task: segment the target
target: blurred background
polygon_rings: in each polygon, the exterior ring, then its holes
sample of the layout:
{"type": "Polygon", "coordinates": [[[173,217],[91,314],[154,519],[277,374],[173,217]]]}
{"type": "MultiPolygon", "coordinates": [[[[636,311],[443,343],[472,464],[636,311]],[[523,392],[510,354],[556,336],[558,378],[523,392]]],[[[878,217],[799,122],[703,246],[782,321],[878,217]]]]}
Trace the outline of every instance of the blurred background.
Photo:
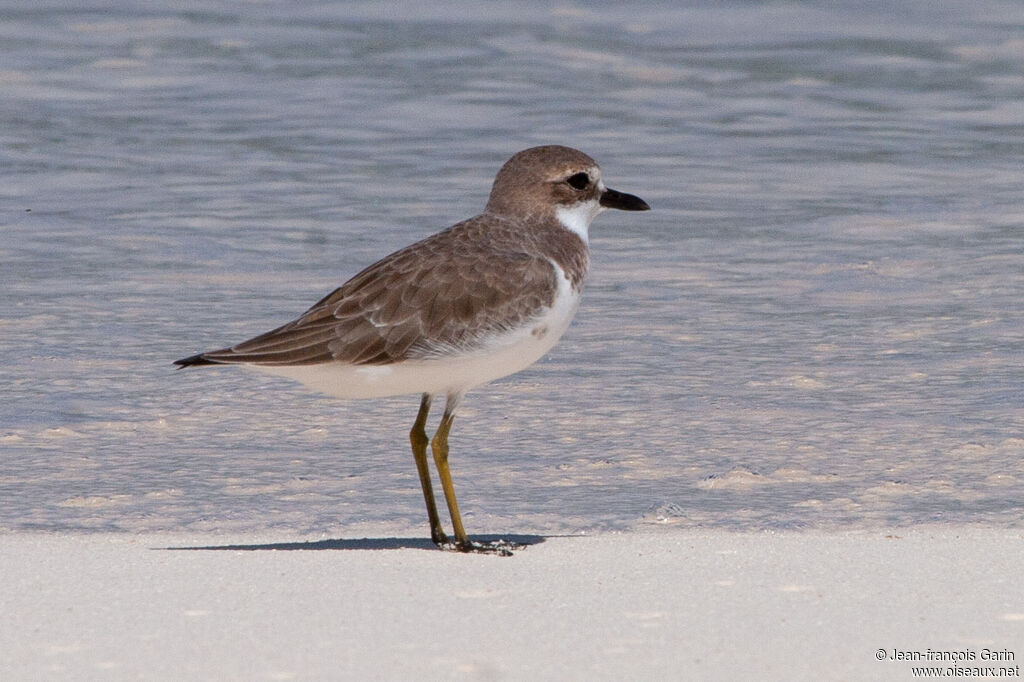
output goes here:
{"type": "Polygon", "coordinates": [[[407,439],[419,397],[354,402],[324,398],[283,380],[237,369],[173,370],[174,359],[242,340],[291,319],[377,257],[481,211],[497,168],[517,150],[550,142],[578,147],[601,162],[608,186],[643,196],[654,209],[646,214],[605,213],[592,225],[592,276],[577,320],[557,347],[532,369],[469,393],[452,431],[452,467],[469,532],[572,533],[661,523],[734,529],[850,528],[949,522],[1021,527],[1024,495],[1024,247],[1024,14],[1018,2],[933,0],[853,2],[589,3],[287,3],[283,2],[57,3],[0,5],[0,530],[279,531],[282,538],[426,533],[421,494],[407,439]]]}

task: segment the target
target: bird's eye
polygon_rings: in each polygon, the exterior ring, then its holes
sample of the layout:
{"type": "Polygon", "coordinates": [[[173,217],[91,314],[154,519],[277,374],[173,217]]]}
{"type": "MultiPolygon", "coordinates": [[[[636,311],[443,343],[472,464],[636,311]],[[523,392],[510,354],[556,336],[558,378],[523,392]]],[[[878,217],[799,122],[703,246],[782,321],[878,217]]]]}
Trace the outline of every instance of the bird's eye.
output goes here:
{"type": "Polygon", "coordinates": [[[588,174],[584,172],[579,172],[567,178],[566,181],[570,186],[577,190],[583,190],[590,184],[590,178],[588,174]]]}

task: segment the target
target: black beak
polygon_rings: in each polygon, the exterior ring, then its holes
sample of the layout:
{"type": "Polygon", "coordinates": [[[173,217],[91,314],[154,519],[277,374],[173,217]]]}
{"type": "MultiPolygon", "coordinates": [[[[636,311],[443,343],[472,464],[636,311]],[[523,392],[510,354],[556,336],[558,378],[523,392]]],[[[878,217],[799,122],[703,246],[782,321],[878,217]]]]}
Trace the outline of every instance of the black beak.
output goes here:
{"type": "Polygon", "coordinates": [[[600,198],[599,202],[602,207],[630,211],[643,211],[650,210],[650,206],[643,200],[637,196],[606,188],[600,198]]]}

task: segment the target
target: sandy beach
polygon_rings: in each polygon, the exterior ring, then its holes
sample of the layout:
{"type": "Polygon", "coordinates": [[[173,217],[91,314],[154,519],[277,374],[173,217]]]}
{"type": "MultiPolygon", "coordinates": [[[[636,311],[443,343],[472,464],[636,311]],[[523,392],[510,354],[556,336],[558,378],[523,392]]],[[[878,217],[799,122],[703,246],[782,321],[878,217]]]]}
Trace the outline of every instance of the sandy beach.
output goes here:
{"type": "Polygon", "coordinates": [[[1019,579],[1021,532],[974,527],[933,527],[885,531],[736,533],[653,527],[631,532],[572,537],[521,537],[532,544],[506,558],[439,552],[419,537],[305,540],[271,536],[83,534],[79,535],[10,534],[0,537],[0,605],[6,622],[0,633],[0,678],[7,680],[206,680],[489,679],[914,680],[913,667],[1003,669],[1017,676],[1024,643],[1024,587],[1019,579]]]}

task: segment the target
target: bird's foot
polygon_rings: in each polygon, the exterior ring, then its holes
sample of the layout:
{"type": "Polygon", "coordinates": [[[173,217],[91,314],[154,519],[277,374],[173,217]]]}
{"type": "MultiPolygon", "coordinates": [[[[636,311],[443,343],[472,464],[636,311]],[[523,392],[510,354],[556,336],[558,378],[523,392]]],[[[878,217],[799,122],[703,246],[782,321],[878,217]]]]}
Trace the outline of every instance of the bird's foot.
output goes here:
{"type": "Polygon", "coordinates": [[[502,539],[489,542],[485,542],[450,540],[445,539],[445,542],[435,542],[439,549],[467,553],[491,554],[498,556],[512,556],[514,551],[524,546],[517,543],[502,539]]]}

